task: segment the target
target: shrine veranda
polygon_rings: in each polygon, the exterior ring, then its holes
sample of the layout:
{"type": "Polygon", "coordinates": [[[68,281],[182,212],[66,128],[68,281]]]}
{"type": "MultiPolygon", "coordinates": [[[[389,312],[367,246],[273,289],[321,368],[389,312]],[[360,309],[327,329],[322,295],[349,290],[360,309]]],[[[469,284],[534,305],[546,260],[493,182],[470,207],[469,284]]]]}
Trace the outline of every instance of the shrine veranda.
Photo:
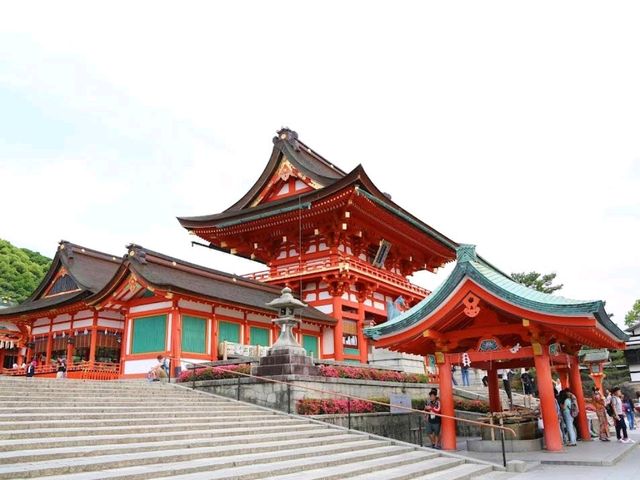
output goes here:
{"type": "MultiPolygon", "coordinates": [[[[476,253],[474,246],[457,243],[409,213],[376,187],[361,165],[346,173],[303,143],[294,130],[281,129],[275,138],[271,156],[259,179],[242,198],[221,213],[178,218],[179,224],[204,246],[265,264],[265,270],[241,277],[179,260],[136,244],[127,245],[123,252],[111,255],[65,241],[60,242],[48,274],[31,296],[21,305],[0,309],[0,359],[4,374],[24,374],[24,370],[11,368],[37,358],[37,375],[55,376],[55,360],[65,358],[69,377],[81,377],[88,369],[103,379],[144,377],[159,354],[172,359],[177,370],[190,362],[217,361],[229,345],[269,347],[279,335],[272,322],[277,313],[266,306],[286,285],[308,306],[301,311],[297,339],[312,357],[340,362],[367,363],[372,346],[418,355],[438,365],[443,414],[454,415],[450,365],[460,365],[465,353],[473,366],[488,371],[491,410],[499,410],[497,369],[536,366],[547,450],[563,448],[552,398],[551,369],[579,396],[581,430],[588,434],[577,353],[582,346],[622,349],[627,336],[609,319],[602,301],[577,301],[524,288],[476,253]],[[457,265],[447,279],[433,293],[410,282],[408,277],[419,270],[435,271],[452,261],[457,265]]],[[[450,420],[443,419],[443,448],[455,449],[455,431],[450,420]]]]}

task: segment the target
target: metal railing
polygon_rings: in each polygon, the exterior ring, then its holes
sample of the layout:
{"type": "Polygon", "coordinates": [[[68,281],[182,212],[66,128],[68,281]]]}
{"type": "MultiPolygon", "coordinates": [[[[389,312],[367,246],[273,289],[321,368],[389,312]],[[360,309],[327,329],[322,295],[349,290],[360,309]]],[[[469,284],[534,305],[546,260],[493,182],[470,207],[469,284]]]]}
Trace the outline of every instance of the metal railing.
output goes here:
{"type": "MultiPolygon", "coordinates": [[[[392,404],[388,403],[333,391],[326,390],[302,385],[298,385],[288,382],[227,369],[222,366],[217,366],[204,363],[199,364],[183,360],[180,361],[189,365],[186,370],[193,370],[191,385],[192,389],[196,389],[197,376],[196,373],[198,369],[213,368],[217,370],[228,374],[237,376],[237,382],[236,399],[239,401],[241,397],[241,377],[250,378],[262,381],[286,386],[287,396],[287,413],[292,414],[292,406],[291,397],[292,389],[300,389],[317,393],[342,397],[347,399],[347,415],[348,429],[352,430],[352,414],[351,402],[355,400],[368,402],[373,404],[391,408],[392,404]]],[[[500,425],[489,424],[481,422],[438,413],[429,412],[429,415],[433,415],[458,422],[499,431],[500,435],[503,466],[507,467],[505,443],[505,432],[510,433],[516,439],[516,433],[513,429],[500,425]]],[[[418,414],[419,423],[418,432],[419,445],[423,447],[422,424],[422,417],[427,414],[425,411],[398,405],[393,405],[394,408],[410,413],[418,414]]]]}

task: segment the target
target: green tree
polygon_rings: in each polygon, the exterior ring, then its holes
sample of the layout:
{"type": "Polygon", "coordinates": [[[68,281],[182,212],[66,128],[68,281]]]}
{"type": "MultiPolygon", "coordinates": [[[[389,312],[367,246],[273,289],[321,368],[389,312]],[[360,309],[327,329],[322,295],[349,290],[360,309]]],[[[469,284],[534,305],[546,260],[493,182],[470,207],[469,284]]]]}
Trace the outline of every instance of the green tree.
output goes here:
{"type": "Polygon", "coordinates": [[[640,299],[635,301],[635,302],[631,310],[626,314],[625,319],[625,324],[627,327],[631,327],[640,322],[640,299]]]}
{"type": "Polygon", "coordinates": [[[552,284],[556,277],[556,273],[543,274],[533,271],[527,273],[523,272],[519,273],[512,273],[512,277],[515,281],[535,290],[550,294],[562,288],[564,284],[552,285],[552,284]]]}
{"type": "Polygon", "coordinates": [[[23,248],[16,247],[6,240],[0,239],[0,298],[7,302],[18,303],[24,301],[35,289],[41,281],[48,270],[51,263],[50,259],[36,252],[23,248]]]}

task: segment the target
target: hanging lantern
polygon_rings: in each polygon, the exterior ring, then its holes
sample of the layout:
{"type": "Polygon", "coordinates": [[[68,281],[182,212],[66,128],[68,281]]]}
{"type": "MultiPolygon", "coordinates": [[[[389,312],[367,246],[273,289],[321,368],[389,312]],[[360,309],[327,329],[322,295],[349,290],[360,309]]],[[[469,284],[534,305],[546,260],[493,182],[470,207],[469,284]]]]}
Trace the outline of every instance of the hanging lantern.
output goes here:
{"type": "Polygon", "coordinates": [[[4,341],[0,341],[0,349],[4,348],[4,341]]]}
{"type": "Polygon", "coordinates": [[[88,331],[85,327],[84,331],[84,335],[88,335],[88,331]]]}
{"type": "Polygon", "coordinates": [[[56,334],[54,331],[53,335],[53,339],[55,339],[57,335],[56,334]]]}

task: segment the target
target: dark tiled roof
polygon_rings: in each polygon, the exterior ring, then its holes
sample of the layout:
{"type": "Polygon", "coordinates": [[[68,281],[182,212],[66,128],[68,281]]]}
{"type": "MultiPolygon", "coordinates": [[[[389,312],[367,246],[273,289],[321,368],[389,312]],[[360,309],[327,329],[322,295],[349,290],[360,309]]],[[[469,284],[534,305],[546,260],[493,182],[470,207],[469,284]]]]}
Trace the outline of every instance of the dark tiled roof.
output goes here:
{"type": "MultiPolygon", "coordinates": [[[[130,245],[128,259],[122,268],[129,268],[153,287],[180,293],[188,293],[206,297],[210,299],[243,305],[261,310],[267,310],[266,304],[281,294],[280,289],[263,283],[194,264],[145,249],[137,245],[130,245]]],[[[334,324],[336,320],[312,307],[308,307],[302,310],[302,316],[310,320],[315,320],[325,323],[334,324]]],[[[108,291],[99,293],[96,297],[103,297],[108,291]]]]}
{"type": "Polygon", "coordinates": [[[0,309],[0,318],[5,317],[9,317],[41,310],[49,309],[55,307],[61,307],[87,297],[90,294],[86,291],[76,291],[74,292],[64,293],[50,297],[37,299],[30,301],[26,301],[18,305],[6,308],[0,309]]]}
{"type": "Polygon", "coordinates": [[[113,276],[122,262],[119,258],[65,241],[61,241],[49,270],[40,284],[29,298],[19,305],[0,310],[0,317],[6,317],[19,314],[23,314],[56,307],[60,307],[86,297],[102,289],[113,276]],[[60,294],[46,298],[42,298],[48,287],[58,272],[63,266],[79,287],[78,291],[60,294]]]}

